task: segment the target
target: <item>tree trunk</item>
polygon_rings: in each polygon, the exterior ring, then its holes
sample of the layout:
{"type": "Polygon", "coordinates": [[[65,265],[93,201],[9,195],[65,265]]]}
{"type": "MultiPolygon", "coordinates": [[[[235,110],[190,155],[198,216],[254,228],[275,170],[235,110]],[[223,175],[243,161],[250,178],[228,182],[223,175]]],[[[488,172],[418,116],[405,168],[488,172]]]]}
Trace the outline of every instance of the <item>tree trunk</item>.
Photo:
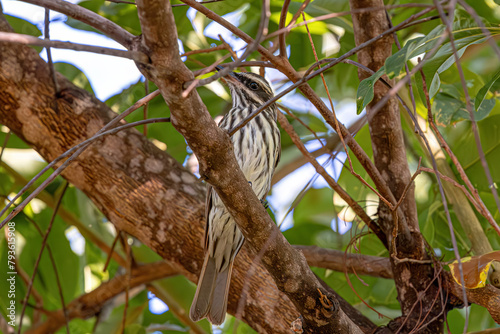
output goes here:
{"type": "MultiPolygon", "coordinates": [[[[425,244],[419,229],[416,202],[414,198],[414,184],[409,187],[401,205],[405,217],[398,217],[380,200],[378,213],[380,226],[384,229],[390,246],[391,261],[398,293],[398,297],[402,310],[402,317],[394,321],[389,327],[397,330],[404,321],[402,332],[409,332],[418,327],[419,314],[429,314],[427,319],[435,319],[418,333],[441,333],[443,329],[443,315],[439,292],[431,265],[411,262],[411,260],[423,260],[428,259],[425,249],[425,244]],[[398,233],[394,241],[393,235],[395,228],[398,233]],[[410,259],[409,261],[400,262],[404,259],[410,259]],[[425,291],[421,296],[419,301],[419,294],[425,291]]],[[[393,97],[384,106],[373,114],[372,109],[384,96],[389,89],[378,81],[374,87],[374,99],[366,108],[375,164],[397,200],[404,196],[404,190],[411,180],[403,137],[398,101],[393,97]]],[[[353,22],[356,45],[363,43],[391,28],[384,9],[370,10],[353,14],[353,22]]],[[[392,54],[393,37],[388,35],[358,52],[358,61],[375,72],[384,65],[385,59],[392,54]]],[[[350,0],[351,9],[375,8],[384,6],[383,0],[350,0]]],[[[360,69],[358,73],[360,81],[371,75],[360,69]]]]}
{"type": "MultiPolygon", "coordinates": [[[[156,147],[134,128],[104,137],[88,148],[62,173],[63,177],[85,193],[118,229],[135,237],[172,264],[191,281],[196,282],[203,260],[204,204],[205,191],[201,182],[173,158],[156,147]]],[[[49,162],[75,145],[92,136],[116,115],[104,104],[84,90],[78,88],[62,76],[56,74],[60,93],[56,96],[48,66],[31,47],[0,42],[0,122],[35,149],[45,159],[49,162]],[[57,113],[54,107],[57,99],[57,113]]],[[[260,333],[289,333],[292,322],[300,315],[288,298],[277,289],[271,276],[249,249],[248,245],[244,245],[234,266],[228,301],[228,312],[236,315],[260,333]]],[[[375,325],[344,301],[340,300],[345,312],[349,318],[367,332],[372,332],[375,325]]],[[[11,31],[4,18],[0,15],[0,31],[11,31]]]]}

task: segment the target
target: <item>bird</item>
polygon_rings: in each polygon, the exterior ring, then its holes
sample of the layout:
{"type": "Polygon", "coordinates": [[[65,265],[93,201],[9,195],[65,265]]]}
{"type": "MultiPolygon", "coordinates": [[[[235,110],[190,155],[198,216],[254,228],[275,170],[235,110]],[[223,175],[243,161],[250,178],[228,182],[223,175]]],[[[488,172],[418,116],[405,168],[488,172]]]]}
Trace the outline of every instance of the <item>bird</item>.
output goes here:
{"type": "MultiPolygon", "coordinates": [[[[214,325],[220,325],[224,322],[226,314],[229,288],[234,259],[244,243],[244,237],[234,220],[213,188],[208,184],[207,190],[205,215],[206,219],[204,251],[204,260],[199,279],[196,292],[190,310],[190,317],[194,322],[206,318],[214,325]]],[[[271,187],[271,180],[281,155],[281,139],[277,121],[278,110],[274,102],[231,136],[236,158],[241,169],[257,197],[264,203],[265,198],[271,187]]],[[[231,130],[257,109],[274,96],[271,86],[266,79],[259,75],[249,72],[231,72],[221,80],[229,87],[232,98],[232,107],[219,123],[219,127],[227,131],[231,130]]],[[[218,66],[216,70],[221,70],[222,66],[218,66]]]]}

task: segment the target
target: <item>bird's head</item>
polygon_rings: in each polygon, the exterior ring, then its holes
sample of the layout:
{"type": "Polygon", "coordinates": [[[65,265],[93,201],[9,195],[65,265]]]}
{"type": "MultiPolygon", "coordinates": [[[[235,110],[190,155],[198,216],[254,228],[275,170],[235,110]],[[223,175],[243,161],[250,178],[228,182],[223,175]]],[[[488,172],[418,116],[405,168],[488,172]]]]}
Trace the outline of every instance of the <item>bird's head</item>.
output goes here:
{"type": "MultiPolygon", "coordinates": [[[[229,74],[221,78],[228,86],[230,89],[234,100],[235,94],[242,99],[246,101],[251,101],[258,105],[263,104],[274,96],[271,86],[266,79],[259,75],[249,72],[230,72],[229,74]]],[[[216,66],[217,70],[222,70],[222,66],[216,66]]]]}

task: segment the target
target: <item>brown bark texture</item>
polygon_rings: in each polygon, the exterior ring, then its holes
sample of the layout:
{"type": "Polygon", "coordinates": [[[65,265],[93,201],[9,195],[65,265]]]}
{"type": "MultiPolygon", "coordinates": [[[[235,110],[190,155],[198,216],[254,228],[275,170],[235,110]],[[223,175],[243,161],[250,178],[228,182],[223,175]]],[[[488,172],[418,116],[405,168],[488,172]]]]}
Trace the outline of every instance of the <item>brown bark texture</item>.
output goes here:
{"type": "MultiPolygon", "coordinates": [[[[399,259],[409,259],[422,260],[427,258],[424,241],[419,230],[416,202],[414,198],[414,185],[410,186],[401,205],[404,216],[397,216],[381,201],[379,207],[379,222],[385,232],[390,245],[391,261],[398,293],[398,299],[401,305],[403,317],[411,316],[405,323],[403,332],[416,328],[418,320],[410,315],[420,313],[429,314],[429,319],[436,319],[420,332],[424,333],[439,333],[443,331],[443,318],[446,312],[441,305],[439,290],[437,286],[432,266],[411,261],[403,262],[399,259]],[[394,230],[398,231],[394,241],[394,230]],[[425,291],[420,298],[418,293],[425,291]]],[[[411,180],[411,176],[408,165],[400,117],[400,112],[398,102],[395,98],[391,99],[374,114],[371,110],[384,96],[389,89],[379,82],[374,87],[374,99],[366,108],[375,164],[397,201],[404,195],[404,190],[411,180]]],[[[390,28],[385,9],[360,12],[353,15],[353,21],[355,40],[357,45],[379,35],[390,28]]],[[[384,66],[385,61],[392,53],[394,39],[392,35],[387,35],[376,43],[372,44],[358,52],[358,61],[362,64],[375,71],[384,66]]],[[[350,0],[351,9],[376,8],[382,8],[385,3],[381,0],[350,0]]],[[[358,75],[361,81],[370,75],[360,69],[358,75]]],[[[399,325],[399,318],[394,322],[399,325]]],[[[386,76],[385,80],[390,82],[386,76]]]]}
{"type": "MultiPolygon", "coordinates": [[[[298,318],[300,308],[306,324],[320,327],[319,320],[327,319],[331,326],[314,332],[343,333],[373,333],[376,327],[309,271],[302,253],[290,246],[272,223],[239,171],[226,134],[216,127],[195,90],[185,99],[180,98],[185,83],[193,79],[192,74],[179,59],[175,31],[164,29],[165,25],[175,27],[169,6],[159,1],[138,1],[138,8],[144,35],[131,41],[130,47],[149,56],[152,64],[137,65],[159,88],[172,113],[172,122],[200,158],[200,170],[230,207],[245,235],[251,234],[252,243],[246,242],[236,261],[229,294],[228,311],[244,321],[261,333],[289,333],[291,322],[298,318]],[[317,292],[319,288],[334,305],[331,314],[313,314],[321,308],[317,292]],[[259,231],[252,231],[253,226],[263,226],[262,222],[269,223],[259,231]],[[257,257],[253,248],[260,250],[257,257]]],[[[117,228],[137,238],[164,258],[171,269],[165,269],[165,274],[182,274],[195,283],[201,267],[204,220],[204,187],[193,175],[166,153],[158,149],[136,130],[127,130],[98,141],[86,150],[63,174],[66,179],[87,194],[117,228]]],[[[57,76],[60,92],[56,94],[48,66],[32,48],[0,42],[0,121],[50,161],[68,149],[93,135],[116,115],[105,105],[61,76],[57,76]]],[[[404,312],[416,302],[413,289],[423,291],[433,276],[419,277],[430,273],[427,266],[407,262],[400,264],[393,261],[392,266],[404,312]]],[[[499,294],[485,288],[469,293],[469,300],[487,307],[498,322],[498,315],[493,309],[499,294]]],[[[93,307],[91,294],[69,305],[87,307],[88,311],[74,316],[93,316],[99,307],[93,307]]],[[[414,229],[411,202],[402,207],[409,215],[407,221],[412,238],[419,244],[418,231],[414,229]]],[[[455,299],[455,305],[460,305],[460,289],[451,281],[445,286],[455,299]]],[[[316,255],[315,264],[328,262],[325,253],[307,251],[311,261],[316,255]]],[[[397,199],[399,183],[383,175],[397,199]]],[[[398,257],[423,257],[421,247],[415,254],[397,253],[398,257]]],[[[420,311],[417,304],[414,321],[408,321],[409,326],[419,319],[420,311]]],[[[384,277],[388,277],[387,260],[379,265],[385,270],[384,277]]],[[[10,30],[0,16],[0,30],[10,30]]],[[[403,182],[409,173],[404,172],[396,177],[403,182]]],[[[365,269],[372,272],[377,270],[375,264],[365,269]]],[[[387,170],[397,174],[397,168],[389,166],[387,170]]],[[[137,284],[149,279],[137,276],[137,284]]],[[[434,305],[424,299],[425,307],[434,305]]],[[[309,87],[305,85],[301,87],[307,94],[309,87]]],[[[412,191],[406,195],[413,201],[412,191]]],[[[114,282],[119,286],[123,283],[118,279],[114,282]]],[[[56,316],[63,324],[62,314],[56,316]]],[[[392,139],[396,134],[384,134],[392,139]]],[[[429,295],[437,291],[432,286],[429,295]]],[[[101,298],[93,304],[104,302],[101,298]]]]}
{"type": "MultiPolygon", "coordinates": [[[[127,130],[114,135],[110,135],[92,145],[63,172],[63,176],[87,195],[118,229],[136,237],[172,264],[180,268],[179,272],[195,282],[201,268],[204,221],[204,187],[196,178],[171,157],[157,148],[136,130],[127,130]]],[[[85,91],[74,86],[61,75],[57,75],[59,94],[55,92],[48,66],[32,48],[6,43],[0,43],[0,121],[39,152],[47,161],[51,161],[68,149],[93,135],[116,115],[110,109],[85,91]]],[[[236,314],[260,333],[288,333],[291,322],[299,317],[297,310],[286,296],[277,289],[273,279],[259,261],[254,261],[255,255],[250,251],[247,243],[238,256],[238,260],[234,268],[229,296],[228,313],[236,314]]],[[[340,322],[336,326],[360,330],[354,323],[365,324],[367,330],[373,330],[373,324],[352,307],[343,311],[336,304],[335,313],[343,315],[335,318],[340,322]]],[[[309,306],[312,311],[319,303],[318,292],[309,297],[300,288],[297,292],[310,301],[309,306]]],[[[182,124],[186,128],[210,137],[212,133],[205,133],[200,123],[182,124]]],[[[300,258],[291,258],[275,269],[279,271],[287,265],[304,261],[300,252],[294,251],[300,258]]],[[[5,20],[0,20],[0,30],[9,31],[5,20]]],[[[294,281],[289,281],[288,290],[294,290],[294,281]]],[[[299,269],[295,275],[306,275],[299,269]]],[[[200,145],[196,146],[202,150],[210,151],[200,145]]],[[[267,246],[272,252],[275,245],[267,246]]],[[[258,201],[257,208],[263,207],[258,201]]],[[[275,239],[283,237],[280,233],[275,239]]]]}
{"type": "MultiPolygon", "coordinates": [[[[115,135],[111,135],[91,146],[63,172],[63,176],[87,195],[118,229],[136,237],[168,261],[181,267],[181,274],[196,282],[202,264],[204,220],[204,187],[195,177],[174,159],[156,147],[136,130],[126,130],[115,135]]],[[[85,91],[76,87],[58,74],[59,95],[57,99],[58,115],[54,108],[55,95],[48,66],[32,48],[0,42],[0,121],[36,150],[49,162],[76,144],[92,136],[116,115],[105,105],[85,91]]],[[[287,333],[291,322],[298,317],[298,313],[286,297],[277,290],[272,279],[260,263],[254,264],[254,275],[247,275],[253,256],[249,254],[248,247],[243,247],[234,270],[228,305],[229,312],[235,314],[244,284],[248,285],[246,300],[243,304],[242,319],[260,332],[287,333]]],[[[2,19],[0,30],[7,30],[6,23],[2,19]]]]}

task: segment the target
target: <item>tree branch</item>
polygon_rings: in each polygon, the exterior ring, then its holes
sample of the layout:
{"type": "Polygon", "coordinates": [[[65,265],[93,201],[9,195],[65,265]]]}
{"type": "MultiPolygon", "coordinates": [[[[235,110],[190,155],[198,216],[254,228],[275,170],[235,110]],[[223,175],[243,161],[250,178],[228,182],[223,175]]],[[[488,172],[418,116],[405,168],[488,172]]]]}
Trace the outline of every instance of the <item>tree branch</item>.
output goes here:
{"type": "Polygon", "coordinates": [[[91,52],[99,54],[108,55],[131,59],[143,63],[148,63],[148,57],[143,53],[136,51],[129,51],[109,48],[75,43],[51,40],[45,40],[33,36],[14,33],[0,32],[0,41],[30,45],[34,45],[46,47],[51,47],[70,50],[91,52]]]}
{"type": "Polygon", "coordinates": [[[351,321],[339,307],[336,298],[326,292],[308,266],[305,258],[288,243],[257,198],[241,171],[235,158],[232,145],[226,132],[217,127],[197,93],[193,90],[186,98],[181,97],[184,83],[193,80],[192,74],[181,61],[177,47],[176,27],[169,3],[153,0],[144,0],[137,3],[139,16],[143,30],[143,46],[149,48],[147,52],[152,60],[152,66],[142,68],[144,74],[158,86],[171,111],[173,124],[184,137],[200,162],[200,173],[214,188],[235,220],[249,244],[256,250],[262,253],[262,262],[271,275],[279,290],[285,293],[304,319],[306,332],[323,333],[335,331],[342,332],[361,333],[360,329],[351,321]],[[322,303],[322,293],[329,297],[330,303],[322,303]],[[161,26],[161,32],[157,31],[161,26]]]}
{"type": "MultiPolygon", "coordinates": [[[[202,263],[202,242],[204,219],[204,189],[196,178],[171,157],[158,149],[136,130],[131,129],[107,137],[90,147],[64,171],[63,176],[86,194],[117,228],[135,237],[163,257],[180,266],[180,273],[195,282],[202,263]]],[[[49,68],[32,48],[21,45],[0,43],[0,121],[39,152],[48,161],[52,161],[74,145],[90,137],[116,116],[109,108],[85,91],[74,86],[61,75],[56,75],[60,91],[58,97],[47,83],[51,81],[49,68]],[[57,97],[59,114],[53,108],[53,102],[57,97]]],[[[258,260],[254,261],[247,244],[240,252],[233,271],[228,308],[229,313],[235,314],[244,285],[248,285],[247,295],[241,318],[260,333],[289,333],[290,323],[300,315],[286,296],[276,289],[272,278],[258,260]],[[250,266],[255,273],[251,276],[247,276],[250,266]]],[[[171,106],[173,123],[184,133],[189,132],[207,139],[199,144],[190,141],[190,146],[203,156],[217,157],[205,165],[205,169],[218,166],[218,153],[222,152],[223,161],[231,150],[227,135],[214,124],[195,91],[186,99],[180,100],[183,82],[192,80],[192,74],[175,60],[170,65],[175,69],[158,81],[171,106]],[[221,138],[227,142],[210,147],[206,144],[221,138]],[[183,115],[186,109],[187,123],[180,126],[183,115]],[[174,80],[172,85],[165,79],[174,80]]],[[[306,271],[312,275],[302,255],[291,249],[300,259],[300,266],[295,266],[294,257],[289,255],[277,265],[271,253],[271,262],[274,267],[286,264],[293,274],[280,282],[281,288],[295,290],[295,294],[312,310],[320,304],[318,291],[314,290],[314,284],[320,285],[315,277],[308,289],[296,288],[294,278],[306,271]]],[[[255,219],[264,217],[275,228],[256,197],[250,212],[257,212],[252,223],[263,224],[255,219]]],[[[242,196],[255,196],[242,176],[235,186],[245,190],[242,196]]],[[[240,198],[239,211],[248,214],[248,208],[240,198]]],[[[0,16],[0,30],[8,30],[6,22],[0,16]]],[[[160,71],[152,67],[147,69],[157,74],[166,69],[160,66],[160,71]]],[[[240,172],[233,157],[232,171],[240,172]]],[[[259,231],[262,243],[268,239],[259,231]]],[[[343,327],[353,326],[351,321],[343,327]]],[[[331,296],[324,289],[323,295],[331,296]]],[[[225,172],[225,176],[234,174],[225,172]]]]}
{"type": "Polygon", "coordinates": [[[296,246],[295,244],[294,248],[302,251],[309,265],[312,266],[334,270],[340,272],[346,272],[358,274],[391,279],[394,278],[389,258],[380,257],[358,254],[345,253],[344,251],[326,249],[315,246],[296,246]]]}
{"type": "MultiPolygon", "coordinates": [[[[176,275],[183,271],[176,265],[171,264],[164,261],[160,261],[143,265],[133,268],[130,274],[130,281],[128,274],[115,277],[109,281],[102,284],[94,290],[79,297],[68,304],[66,309],[69,320],[77,318],[86,319],[94,316],[100,312],[106,302],[124,292],[127,287],[132,288],[163,278],[176,275]]],[[[25,334],[35,334],[54,333],[65,324],[66,320],[62,309],[57,311],[50,312],[46,321],[29,329],[25,334]]]]}
{"type": "Polygon", "coordinates": [[[36,5],[56,11],[66,15],[89,25],[124,46],[125,48],[130,49],[135,36],[130,33],[117,24],[89,10],[78,5],[62,0],[23,0],[21,1],[36,5]]]}

